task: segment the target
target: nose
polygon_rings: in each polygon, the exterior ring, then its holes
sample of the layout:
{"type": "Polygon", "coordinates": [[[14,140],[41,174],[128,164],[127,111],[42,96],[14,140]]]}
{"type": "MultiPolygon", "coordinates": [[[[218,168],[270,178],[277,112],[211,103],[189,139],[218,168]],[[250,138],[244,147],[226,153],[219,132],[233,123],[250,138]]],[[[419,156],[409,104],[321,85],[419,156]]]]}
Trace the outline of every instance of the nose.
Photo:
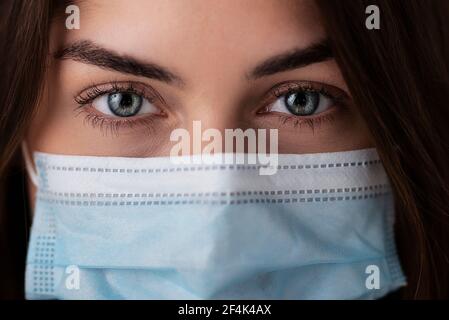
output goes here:
{"type": "Polygon", "coordinates": [[[225,144],[225,129],[232,129],[238,126],[238,113],[232,103],[226,100],[212,99],[207,101],[207,104],[204,99],[199,102],[193,102],[189,107],[189,111],[188,116],[184,119],[183,124],[185,128],[189,133],[191,138],[191,153],[194,154],[202,153],[207,145],[211,146],[213,142],[218,149],[221,145],[221,150],[214,150],[215,152],[219,152],[223,151],[225,144]]]}
{"type": "Polygon", "coordinates": [[[193,121],[200,121],[203,129],[216,129],[223,132],[225,129],[234,128],[239,124],[243,115],[239,108],[239,104],[236,93],[230,90],[211,89],[207,91],[204,91],[185,101],[185,115],[183,118],[183,125],[186,129],[191,130],[193,121]]]}
{"type": "Polygon", "coordinates": [[[209,80],[209,83],[205,83],[200,89],[185,95],[183,103],[180,126],[189,132],[191,139],[191,154],[199,153],[198,149],[202,150],[213,140],[220,139],[224,149],[225,143],[225,129],[233,129],[241,127],[242,121],[245,116],[241,110],[239,99],[239,92],[229,84],[226,85],[218,79],[214,81],[209,80]],[[192,147],[196,142],[197,148],[192,147]],[[198,143],[202,147],[198,148],[198,143]]]}

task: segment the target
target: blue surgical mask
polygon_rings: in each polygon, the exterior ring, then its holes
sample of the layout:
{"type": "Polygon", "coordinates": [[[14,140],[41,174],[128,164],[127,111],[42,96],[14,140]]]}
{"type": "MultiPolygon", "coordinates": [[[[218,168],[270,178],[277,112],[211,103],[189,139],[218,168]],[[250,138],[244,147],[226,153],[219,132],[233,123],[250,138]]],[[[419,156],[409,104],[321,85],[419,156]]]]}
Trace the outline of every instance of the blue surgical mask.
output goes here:
{"type": "Polygon", "coordinates": [[[354,151],[296,155],[279,155],[276,174],[261,176],[258,164],[190,164],[168,158],[132,158],[75,156],[34,153],[36,175],[29,162],[29,172],[38,187],[26,269],[26,298],[31,299],[373,299],[381,297],[405,284],[405,279],[398,260],[394,240],[394,203],[388,179],[375,148],[354,151]]]}

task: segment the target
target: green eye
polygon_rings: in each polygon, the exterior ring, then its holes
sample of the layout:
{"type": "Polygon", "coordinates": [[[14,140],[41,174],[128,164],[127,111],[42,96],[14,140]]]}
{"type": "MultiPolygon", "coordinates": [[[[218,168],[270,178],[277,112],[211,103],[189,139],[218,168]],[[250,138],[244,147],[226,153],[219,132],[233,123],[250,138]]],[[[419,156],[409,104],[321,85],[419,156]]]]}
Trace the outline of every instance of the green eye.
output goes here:
{"type": "Polygon", "coordinates": [[[140,110],[142,106],[143,98],[137,94],[125,92],[119,92],[113,93],[108,95],[107,101],[108,107],[113,114],[119,117],[130,117],[136,115],[140,110]]]}

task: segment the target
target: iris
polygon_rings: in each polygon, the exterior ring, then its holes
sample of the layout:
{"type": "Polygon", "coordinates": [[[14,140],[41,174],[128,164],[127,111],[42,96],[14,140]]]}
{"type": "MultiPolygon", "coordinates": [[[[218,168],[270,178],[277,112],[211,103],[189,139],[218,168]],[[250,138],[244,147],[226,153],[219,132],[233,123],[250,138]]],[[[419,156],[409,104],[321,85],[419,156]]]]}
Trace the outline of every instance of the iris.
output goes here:
{"type": "Polygon", "coordinates": [[[117,116],[124,117],[128,117],[136,115],[139,111],[141,109],[143,100],[141,96],[133,93],[119,92],[121,93],[113,93],[108,96],[108,106],[112,113],[117,116]]]}
{"type": "Polygon", "coordinates": [[[296,92],[285,96],[284,102],[288,110],[293,114],[299,116],[305,116],[313,114],[315,112],[319,105],[320,100],[319,93],[315,92],[307,91],[299,91],[301,92],[296,92]]]}

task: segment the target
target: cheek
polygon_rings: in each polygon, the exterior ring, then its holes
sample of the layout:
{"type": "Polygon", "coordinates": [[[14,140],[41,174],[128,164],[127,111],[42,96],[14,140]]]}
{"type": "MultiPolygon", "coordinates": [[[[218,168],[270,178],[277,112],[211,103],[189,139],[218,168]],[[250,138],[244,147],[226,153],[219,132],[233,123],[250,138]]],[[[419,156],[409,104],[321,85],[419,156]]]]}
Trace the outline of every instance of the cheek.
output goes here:
{"type": "Polygon", "coordinates": [[[288,127],[279,127],[279,153],[293,153],[297,154],[306,153],[333,152],[353,150],[374,147],[373,141],[365,122],[357,111],[350,109],[340,110],[327,119],[322,120],[320,123],[314,125],[302,124],[294,128],[288,127]]]}
{"type": "Polygon", "coordinates": [[[59,94],[54,94],[58,91],[50,89],[46,99],[39,104],[37,114],[31,125],[29,133],[30,144],[33,149],[46,152],[57,153],[70,153],[77,150],[83,151],[83,147],[88,146],[89,136],[86,131],[82,123],[77,120],[69,102],[59,94]]]}

